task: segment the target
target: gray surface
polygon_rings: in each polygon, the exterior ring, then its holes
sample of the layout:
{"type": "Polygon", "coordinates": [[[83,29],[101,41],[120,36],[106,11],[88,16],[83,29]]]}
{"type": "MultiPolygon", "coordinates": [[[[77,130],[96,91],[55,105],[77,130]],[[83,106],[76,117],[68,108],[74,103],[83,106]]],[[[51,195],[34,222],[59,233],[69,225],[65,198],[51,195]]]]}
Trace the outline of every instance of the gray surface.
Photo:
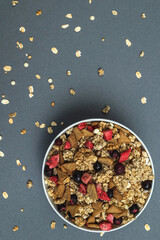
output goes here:
{"type": "MultiPolygon", "coordinates": [[[[160,117],[159,113],[160,91],[159,77],[160,73],[159,67],[160,43],[160,22],[159,18],[160,4],[159,0],[136,0],[132,1],[124,0],[93,0],[92,6],[88,4],[88,0],[70,0],[66,1],[36,0],[20,1],[14,9],[11,5],[11,1],[0,0],[0,37],[1,41],[0,68],[0,95],[5,94],[10,101],[9,105],[0,105],[0,135],[4,136],[0,144],[0,150],[5,153],[5,158],[0,159],[0,193],[7,191],[10,197],[6,200],[0,195],[0,239],[3,240],[62,239],[72,240],[85,238],[89,240],[100,238],[97,234],[86,233],[69,226],[67,230],[63,229],[64,222],[55,214],[45,198],[41,182],[41,168],[43,158],[49,144],[58,132],[75,121],[91,117],[105,117],[123,123],[137,133],[147,146],[152,156],[155,167],[156,177],[159,182],[160,165],[159,156],[159,141],[160,137],[159,124],[160,117]],[[39,129],[34,126],[35,121],[45,122],[47,126],[54,120],[59,123],[58,127],[54,129],[54,135],[49,135],[45,129],[39,129]],[[15,111],[18,113],[13,125],[8,124],[8,114],[15,111]],[[15,163],[16,158],[20,158],[21,162],[26,165],[27,171],[23,172],[15,163]],[[31,100],[28,96],[28,85],[34,85],[35,95],[31,100]],[[107,104],[112,108],[108,115],[104,116],[100,110],[107,104]],[[50,76],[54,79],[55,89],[50,91],[47,80],[50,76]],[[13,69],[6,75],[3,71],[4,65],[11,65],[13,69]],[[104,77],[99,77],[96,70],[100,67],[104,68],[105,72],[104,77]],[[32,179],[34,186],[31,190],[26,188],[27,179],[32,179]],[[50,48],[55,45],[59,51],[58,55],[51,54],[50,48]],[[16,41],[22,42],[24,46],[23,50],[16,49],[16,41]],[[55,231],[50,229],[50,223],[53,219],[57,223],[55,231]],[[141,79],[137,79],[134,73],[138,70],[144,75],[141,79]],[[23,35],[18,30],[20,26],[25,26],[27,32],[23,35]],[[142,105],[140,100],[144,95],[148,100],[147,105],[142,105]],[[81,58],[75,58],[75,52],[78,48],[82,53],[81,58]],[[126,37],[132,42],[132,47],[128,48],[125,44],[126,37]],[[76,96],[70,96],[69,91],[70,87],[76,90],[76,96]],[[82,30],[78,34],[73,31],[76,26],[81,26],[82,30]],[[72,13],[74,19],[65,19],[66,13],[72,13]],[[71,24],[68,29],[61,29],[61,25],[67,23],[71,24]],[[19,231],[13,233],[12,228],[15,224],[19,226],[19,231]],[[69,68],[73,75],[68,77],[64,74],[69,68]],[[42,16],[36,16],[35,14],[38,9],[42,9],[42,16]],[[24,53],[32,54],[32,59],[28,61],[24,53]],[[118,16],[112,16],[111,11],[114,9],[118,11],[118,16]],[[140,59],[139,53],[143,49],[145,54],[144,58],[140,59]],[[26,135],[21,135],[20,131],[24,128],[28,130],[26,135]],[[140,16],[142,12],[146,13],[147,18],[142,20],[140,16]],[[28,41],[29,36],[34,36],[35,41],[32,43],[28,41]],[[37,73],[41,75],[42,79],[38,80],[33,76],[37,73]],[[96,17],[95,22],[88,19],[92,14],[96,17]],[[29,62],[30,66],[24,69],[23,62],[29,62]],[[55,101],[55,108],[50,107],[51,101],[55,101]],[[15,86],[10,85],[11,80],[17,81],[15,86]],[[106,38],[105,42],[101,42],[102,37],[106,38]],[[60,125],[60,121],[64,121],[64,126],[60,125]],[[20,212],[20,208],[24,208],[24,213],[20,212]]],[[[138,239],[158,239],[159,231],[159,192],[160,184],[156,181],[154,192],[151,201],[143,214],[134,223],[119,231],[104,234],[104,238],[133,240],[138,239]],[[152,227],[150,233],[143,230],[146,222],[152,227]]]]}

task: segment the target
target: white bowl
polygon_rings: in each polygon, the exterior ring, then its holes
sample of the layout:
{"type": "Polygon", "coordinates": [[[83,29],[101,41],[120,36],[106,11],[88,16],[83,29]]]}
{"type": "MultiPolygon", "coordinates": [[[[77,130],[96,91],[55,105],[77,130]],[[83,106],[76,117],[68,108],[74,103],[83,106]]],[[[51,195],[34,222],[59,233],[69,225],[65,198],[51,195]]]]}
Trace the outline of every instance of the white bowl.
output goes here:
{"type": "MultiPolygon", "coordinates": [[[[47,158],[48,155],[56,139],[66,132],[69,129],[82,122],[89,122],[100,121],[107,122],[111,123],[116,124],[126,129],[136,136],[137,139],[141,142],[142,146],[147,153],[150,161],[151,163],[153,174],[155,174],[154,172],[154,168],[152,159],[150,154],[147,148],[141,139],[131,130],[122,124],[119,123],[114,121],[100,118],[95,118],[91,119],[88,119],[80,121],[77,122],[69,126],[59,133],[54,139],[51,143],[46,153],[43,161],[42,172],[42,182],[45,194],[47,199],[51,206],[58,215],[66,222],[74,227],[75,227],[84,231],[97,233],[104,232],[106,233],[106,231],[99,230],[95,230],[89,229],[86,227],[79,227],[74,224],[66,219],[63,214],[60,213],[57,209],[57,205],[53,203],[47,192],[47,191],[44,179],[44,170],[47,158]]],[[[148,204],[151,198],[151,196],[153,192],[154,185],[154,181],[153,179],[150,194],[142,210],[136,215],[136,219],[140,216],[148,204]]],[[[121,229],[125,227],[134,221],[134,219],[126,224],[116,228],[111,229],[109,232],[115,231],[116,230],[121,229]]]]}

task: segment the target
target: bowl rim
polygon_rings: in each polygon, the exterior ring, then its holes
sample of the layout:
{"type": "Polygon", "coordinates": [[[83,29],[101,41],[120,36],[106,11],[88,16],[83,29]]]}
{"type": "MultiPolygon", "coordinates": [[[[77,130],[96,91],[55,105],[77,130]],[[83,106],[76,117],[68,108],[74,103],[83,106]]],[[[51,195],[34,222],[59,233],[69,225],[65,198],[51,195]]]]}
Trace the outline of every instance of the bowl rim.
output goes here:
{"type": "Polygon", "coordinates": [[[109,119],[99,118],[88,118],[90,119],[86,119],[78,121],[70,125],[64,129],[57,135],[55,137],[50,144],[47,150],[43,160],[42,171],[42,181],[43,189],[45,193],[47,199],[49,203],[55,212],[66,222],[72,226],[80,230],[82,230],[88,232],[99,233],[103,232],[106,233],[107,231],[100,230],[96,230],[80,227],[79,227],[72,223],[60,214],[58,210],[56,209],[54,205],[57,205],[52,203],[48,194],[47,191],[44,178],[44,168],[46,164],[47,157],[56,139],[66,132],[69,129],[83,122],[89,122],[100,121],[98,122],[104,121],[104,122],[116,124],[124,128],[132,133],[141,143],[143,148],[144,148],[148,155],[149,159],[151,163],[152,170],[154,175],[154,179],[152,181],[152,185],[151,189],[150,194],[144,206],[140,212],[136,215],[135,219],[132,220],[127,223],[126,224],[116,228],[114,228],[107,232],[112,232],[123,228],[125,227],[134,221],[140,216],[147,206],[151,198],[153,192],[155,180],[155,174],[153,162],[150,154],[146,146],[142,140],[130,129],[124,125],[120,123],[109,119]]]}

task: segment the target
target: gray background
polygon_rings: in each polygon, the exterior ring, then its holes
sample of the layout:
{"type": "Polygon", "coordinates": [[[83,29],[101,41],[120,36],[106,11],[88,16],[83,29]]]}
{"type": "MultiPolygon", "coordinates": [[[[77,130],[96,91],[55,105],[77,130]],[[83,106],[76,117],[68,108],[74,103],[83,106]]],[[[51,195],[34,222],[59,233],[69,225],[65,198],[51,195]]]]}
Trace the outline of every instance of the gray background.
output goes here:
{"type": "Polygon", "coordinates": [[[100,238],[99,234],[86,233],[69,226],[66,231],[63,227],[64,222],[53,211],[48,203],[43,191],[41,181],[41,170],[43,158],[49,144],[59,131],[73,122],[90,117],[104,117],[123,123],[137,133],[147,146],[153,158],[157,179],[152,199],[144,213],[135,222],[123,229],[112,233],[106,233],[103,238],[132,240],[137,239],[158,239],[159,231],[159,191],[160,187],[159,180],[160,161],[159,157],[160,121],[159,105],[160,99],[160,57],[160,1],[156,0],[94,0],[90,6],[87,0],[32,0],[20,1],[16,7],[12,7],[11,0],[0,0],[0,95],[5,94],[6,98],[10,100],[10,104],[6,105],[0,104],[0,134],[4,138],[0,142],[0,150],[5,153],[5,157],[0,159],[0,240],[64,239],[72,240],[85,238],[89,240],[100,238]],[[54,133],[50,136],[45,129],[39,129],[34,125],[35,121],[44,122],[48,127],[51,121],[58,121],[58,127],[54,128],[54,133]],[[31,100],[28,96],[28,85],[34,85],[35,95],[31,100]],[[8,122],[9,114],[16,111],[17,115],[12,126],[8,122]],[[102,115],[101,110],[107,103],[111,108],[109,115],[102,115]],[[47,80],[50,76],[54,80],[55,90],[50,90],[47,80]],[[26,167],[25,173],[15,162],[18,157],[26,167]],[[12,72],[4,74],[3,68],[6,64],[12,66],[12,72]],[[98,77],[97,70],[100,66],[104,69],[106,74],[102,77],[98,77]],[[31,190],[25,186],[28,179],[33,180],[34,186],[31,190]],[[25,47],[21,50],[16,48],[16,41],[22,42],[25,47]],[[55,45],[60,52],[55,56],[50,49],[55,45]],[[56,221],[56,229],[51,231],[50,224],[52,220],[56,221]],[[76,58],[74,52],[79,49],[82,53],[81,58],[76,58]],[[126,37],[133,43],[129,49],[125,44],[126,37]],[[135,73],[138,69],[142,74],[142,78],[137,80],[135,73]],[[147,222],[151,227],[151,231],[146,233],[144,226],[147,222]],[[140,101],[143,96],[147,97],[148,101],[144,106],[140,101]],[[18,31],[20,26],[24,26],[27,31],[23,34],[18,31]],[[69,88],[76,90],[76,97],[69,94],[69,88]],[[5,200],[2,196],[3,190],[9,194],[9,198],[5,200]],[[73,32],[76,26],[81,26],[82,30],[78,33],[73,32]],[[62,29],[60,25],[70,23],[69,29],[62,29]],[[11,230],[16,224],[20,227],[16,233],[11,230]],[[21,135],[20,131],[24,128],[28,129],[26,135],[21,135]],[[42,15],[36,17],[36,10],[42,9],[42,15]],[[141,12],[146,12],[147,19],[141,19],[141,12]],[[73,19],[65,18],[66,13],[72,13],[73,19]],[[142,49],[145,53],[144,58],[139,58],[139,54],[142,49]],[[118,11],[118,16],[113,16],[111,12],[113,9],[118,11]],[[33,56],[31,60],[26,59],[25,52],[33,56]],[[29,67],[24,69],[23,62],[29,62],[29,67]],[[72,73],[68,78],[65,72],[70,69],[72,73]],[[89,19],[90,15],[95,15],[95,22],[89,19]],[[33,43],[28,40],[31,35],[35,38],[33,43]],[[43,77],[39,80],[35,78],[35,73],[43,77]],[[11,80],[17,81],[15,86],[10,85],[11,80]],[[51,101],[55,101],[55,108],[51,107],[51,101]],[[106,38],[105,42],[100,41],[102,37],[106,38]],[[20,212],[20,208],[24,208],[24,213],[20,212]],[[64,126],[59,125],[64,120],[64,126]]]}

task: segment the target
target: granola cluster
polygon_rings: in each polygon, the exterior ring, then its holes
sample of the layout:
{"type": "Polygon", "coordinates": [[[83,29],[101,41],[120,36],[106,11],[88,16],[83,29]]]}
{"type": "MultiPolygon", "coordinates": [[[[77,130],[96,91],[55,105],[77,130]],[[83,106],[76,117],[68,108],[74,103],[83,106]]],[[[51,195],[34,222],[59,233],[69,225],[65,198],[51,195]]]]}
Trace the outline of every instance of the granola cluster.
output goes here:
{"type": "Polygon", "coordinates": [[[80,227],[86,227],[92,229],[107,231],[118,226],[123,225],[134,219],[136,215],[144,206],[149,196],[154,177],[150,161],[147,154],[136,137],[127,130],[116,124],[104,122],[83,122],[78,125],[68,130],[56,140],[48,156],[44,172],[45,176],[45,182],[48,194],[61,213],[73,223],[80,227]]]}

